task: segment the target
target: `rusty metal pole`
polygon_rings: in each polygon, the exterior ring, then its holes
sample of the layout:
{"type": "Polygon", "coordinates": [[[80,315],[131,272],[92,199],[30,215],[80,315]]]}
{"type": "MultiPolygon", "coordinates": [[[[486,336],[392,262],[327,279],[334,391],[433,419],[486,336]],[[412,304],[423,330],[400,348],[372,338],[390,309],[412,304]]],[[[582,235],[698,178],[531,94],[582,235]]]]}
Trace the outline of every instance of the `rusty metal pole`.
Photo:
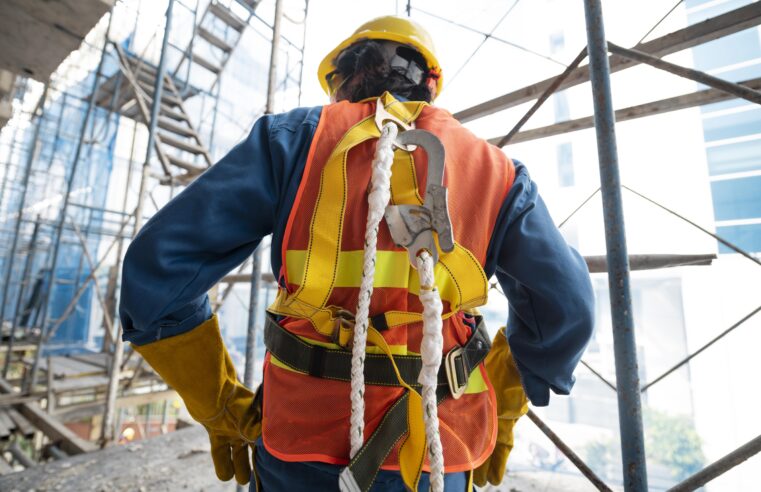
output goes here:
{"type": "MultiPolygon", "coordinates": [[[[174,0],[169,0],[165,16],[166,17],[160,57],[158,65],[151,109],[151,119],[149,123],[149,135],[145,159],[143,165],[137,206],[135,213],[135,223],[133,231],[133,237],[137,234],[142,225],[144,200],[147,193],[147,183],[150,161],[154,144],[161,102],[164,79],[166,71],[166,56],[168,49],[168,42],[170,33],[174,0]]],[[[115,411],[124,346],[121,323],[118,323],[114,330],[114,343],[104,415],[102,424],[100,446],[104,447],[114,440],[115,428],[115,411]]]]}
{"type": "Polygon", "coordinates": [[[611,311],[613,332],[620,432],[622,452],[624,488],[626,492],[643,492],[647,490],[647,478],[635,333],[632,311],[627,250],[616,141],[614,112],[612,102],[607,44],[604,30],[601,0],[584,0],[588,46],[590,78],[593,92],[595,124],[603,205],[611,311]]]}
{"type": "MultiPolygon", "coordinates": [[[[17,209],[17,215],[9,252],[4,265],[5,271],[2,294],[0,301],[0,330],[4,324],[6,306],[14,264],[14,260],[17,250],[19,237],[21,233],[21,226],[24,208],[32,169],[38,148],[40,131],[44,118],[44,106],[47,99],[48,87],[46,83],[33,115],[37,120],[35,125],[31,144],[28,153],[21,184],[22,188],[17,209]]],[[[6,379],[9,366],[15,330],[12,330],[2,373],[6,379]]],[[[10,172],[10,159],[9,159],[6,175],[10,172]]],[[[18,289],[22,290],[21,282],[18,289]]],[[[22,276],[20,282],[24,281],[22,276]]],[[[35,233],[37,229],[35,225],[35,233]]]]}
{"type": "Polygon", "coordinates": [[[103,74],[103,69],[106,58],[106,52],[109,41],[114,15],[112,10],[109,14],[109,18],[103,41],[103,46],[100,59],[94,74],[94,77],[84,116],[80,127],[78,141],[67,180],[62,204],[55,228],[50,266],[50,276],[42,298],[40,329],[40,337],[30,375],[25,391],[32,392],[36,383],[41,355],[43,348],[43,343],[46,339],[48,318],[50,311],[50,302],[55,287],[60,248],[64,232],[63,229],[68,211],[72,191],[83,149],[86,144],[86,137],[87,129],[92,125],[91,120],[92,115],[95,111],[100,83],[100,79],[103,74]]]}
{"type": "MultiPolygon", "coordinates": [[[[260,296],[262,261],[262,247],[260,242],[253,254],[248,326],[246,341],[244,383],[247,387],[252,387],[254,383],[254,378],[257,325],[256,321],[257,315],[260,310],[260,296]]],[[[273,28],[267,97],[265,114],[272,114],[274,110],[274,100],[277,89],[278,54],[279,50],[282,13],[282,0],[276,0],[273,28]]]]}

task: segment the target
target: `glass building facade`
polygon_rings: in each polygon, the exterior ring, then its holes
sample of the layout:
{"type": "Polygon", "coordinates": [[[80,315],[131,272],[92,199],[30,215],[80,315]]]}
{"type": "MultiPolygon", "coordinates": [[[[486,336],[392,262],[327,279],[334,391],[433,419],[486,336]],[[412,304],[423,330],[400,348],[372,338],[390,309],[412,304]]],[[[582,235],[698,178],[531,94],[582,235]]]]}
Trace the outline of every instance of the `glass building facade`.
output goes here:
{"type": "MultiPolygon", "coordinates": [[[[734,99],[709,105],[702,108],[703,129],[709,170],[717,234],[749,252],[761,252],[761,107],[743,99],[734,99]]],[[[761,77],[761,45],[758,29],[748,29],[692,49],[695,68],[733,82],[741,82],[761,77]]],[[[750,0],[686,0],[688,23],[693,24],[751,3],[750,0]]],[[[720,244],[719,253],[731,253],[732,249],[720,244]]]]}

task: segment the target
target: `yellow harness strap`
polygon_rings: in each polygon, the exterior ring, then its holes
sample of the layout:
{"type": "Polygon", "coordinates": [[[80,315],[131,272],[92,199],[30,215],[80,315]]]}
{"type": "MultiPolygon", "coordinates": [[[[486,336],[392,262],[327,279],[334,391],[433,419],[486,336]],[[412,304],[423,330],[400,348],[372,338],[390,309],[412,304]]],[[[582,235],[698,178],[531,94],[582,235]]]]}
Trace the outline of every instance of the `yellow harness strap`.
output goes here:
{"type": "MultiPolygon", "coordinates": [[[[289,280],[300,285],[292,294],[281,288],[269,310],[275,314],[309,319],[316,331],[322,335],[333,338],[341,346],[348,346],[354,327],[342,317],[340,308],[326,305],[335,285],[358,287],[361,280],[362,253],[340,250],[347,193],[346,165],[348,152],[361,143],[380,136],[373,115],[355,124],[340,140],[332,152],[321,173],[319,193],[311,221],[309,243],[307,251],[288,251],[286,259],[289,280]]],[[[456,312],[482,305],[486,302],[488,287],[487,279],[477,259],[466,249],[456,243],[454,252],[441,255],[435,270],[436,283],[443,299],[449,302],[450,310],[442,316],[446,319],[456,312]]],[[[397,150],[393,161],[391,182],[392,202],[396,204],[423,204],[418,188],[413,155],[409,152],[397,150]]],[[[386,268],[377,268],[378,271],[405,271],[407,275],[389,275],[375,282],[386,282],[381,286],[404,288],[415,294],[419,294],[419,279],[409,265],[406,251],[379,252],[379,258],[387,258],[390,263],[386,268]]],[[[423,102],[399,102],[386,92],[381,99],[387,111],[405,123],[413,122],[427,104],[423,102]]],[[[390,328],[423,320],[420,313],[401,311],[385,312],[386,323],[390,328]]]]}
{"type": "Polygon", "coordinates": [[[405,387],[409,394],[407,403],[408,419],[408,432],[401,445],[399,452],[399,462],[401,475],[406,486],[412,491],[417,491],[426,453],[427,447],[423,414],[422,396],[404,381],[395,362],[389,346],[381,334],[373,327],[368,328],[368,342],[380,348],[388,357],[392,365],[401,386],[405,387]]]}

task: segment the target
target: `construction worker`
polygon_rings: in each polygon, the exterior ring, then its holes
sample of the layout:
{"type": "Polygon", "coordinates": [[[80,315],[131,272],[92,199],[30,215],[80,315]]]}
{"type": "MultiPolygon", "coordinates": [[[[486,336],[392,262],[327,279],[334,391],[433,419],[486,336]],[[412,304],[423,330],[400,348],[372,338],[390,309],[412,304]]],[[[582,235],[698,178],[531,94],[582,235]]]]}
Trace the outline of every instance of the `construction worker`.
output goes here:
{"type": "Polygon", "coordinates": [[[443,76],[428,32],[410,19],[382,16],[363,25],[323,59],[318,78],[333,103],[259,118],[248,137],[150,219],[132,243],[124,262],[120,312],[125,338],[182,397],[191,415],[207,428],[217,477],[251,484],[252,490],[469,490],[473,483],[501,483],[513,441],[511,428],[531,403],[547,406],[550,392],[567,395],[574,382],[572,373],[593,331],[593,294],[586,263],[561,237],[524,165],[464,129],[447,111],[428,104],[442,91],[443,76]],[[267,234],[272,234],[271,262],[280,290],[266,320],[263,383],[255,392],[239,383],[205,292],[252,253],[267,234]],[[510,318],[491,344],[476,308],[486,302],[490,279],[495,273],[510,302],[510,318]],[[433,359],[428,344],[439,336],[433,359]],[[254,449],[253,475],[249,449],[254,449]]]}

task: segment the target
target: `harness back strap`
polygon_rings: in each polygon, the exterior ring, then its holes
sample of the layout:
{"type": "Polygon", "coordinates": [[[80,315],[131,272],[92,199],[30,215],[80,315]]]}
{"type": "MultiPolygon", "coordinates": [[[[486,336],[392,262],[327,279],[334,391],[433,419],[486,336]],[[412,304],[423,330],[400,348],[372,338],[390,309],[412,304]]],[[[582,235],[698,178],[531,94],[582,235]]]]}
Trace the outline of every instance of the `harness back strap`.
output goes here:
{"type": "MultiPolygon", "coordinates": [[[[409,439],[414,438],[412,426],[414,416],[410,414],[411,406],[411,398],[419,402],[420,397],[413,391],[408,391],[394,404],[384,416],[377,428],[352,460],[346,470],[342,473],[341,480],[353,482],[361,492],[366,492],[370,489],[381,466],[398,441],[403,437],[409,428],[408,436],[400,449],[400,463],[401,471],[405,484],[411,484],[414,476],[414,487],[410,490],[417,490],[417,482],[422,465],[413,459],[405,461],[403,454],[408,448],[409,439]]],[[[473,345],[481,345],[484,339],[487,353],[490,347],[484,323],[480,321],[475,332],[465,347],[476,341],[482,341],[473,345]]],[[[472,364],[472,368],[468,372],[475,370],[485,358],[485,354],[470,352],[468,364],[472,364]],[[471,359],[474,355],[478,358],[471,359]]],[[[440,384],[436,392],[437,404],[441,404],[450,394],[449,388],[440,384]]],[[[412,411],[419,411],[418,403],[412,411]]]]}
{"type": "MultiPolygon", "coordinates": [[[[347,194],[346,164],[348,152],[357,145],[380,135],[372,114],[354,125],[340,140],[331,153],[321,173],[319,193],[311,221],[309,243],[304,260],[295,268],[288,262],[288,275],[294,282],[298,279],[299,288],[292,294],[281,288],[276,299],[269,309],[273,313],[310,320],[317,333],[336,339],[342,347],[347,345],[352,335],[352,327],[336,324],[336,310],[326,305],[336,283],[339,261],[344,268],[353,261],[340,248],[347,194]]],[[[442,316],[446,319],[458,311],[483,305],[487,299],[488,282],[479,262],[467,249],[455,243],[455,251],[441,256],[435,270],[436,283],[443,300],[448,301],[450,310],[442,316]]],[[[423,203],[418,190],[413,157],[410,152],[396,151],[394,159],[392,178],[392,203],[423,203]]],[[[406,123],[412,123],[427,105],[422,102],[400,102],[385,93],[382,100],[387,111],[406,123]]],[[[421,313],[389,310],[384,317],[388,328],[421,321],[421,313]]],[[[411,275],[407,285],[393,285],[397,287],[406,288],[414,295],[420,292],[418,277],[411,275]]],[[[361,273],[361,261],[355,266],[361,273]]]]}

